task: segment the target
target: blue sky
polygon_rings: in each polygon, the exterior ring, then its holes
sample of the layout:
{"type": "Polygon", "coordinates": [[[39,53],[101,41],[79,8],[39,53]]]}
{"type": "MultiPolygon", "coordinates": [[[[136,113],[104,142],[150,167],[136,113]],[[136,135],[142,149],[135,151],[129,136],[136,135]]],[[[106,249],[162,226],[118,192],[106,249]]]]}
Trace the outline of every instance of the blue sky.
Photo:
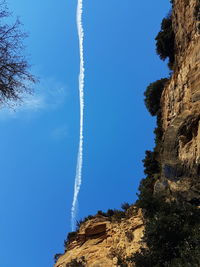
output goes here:
{"type": "MultiPolygon", "coordinates": [[[[70,213],[73,191],[79,135],[79,107],[78,84],[79,60],[78,40],[76,28],[76,1],[72,0],[58,1],[48,0],[8,0],[9,7],[14,17],[18,15],[24,24],[23,28],[29,33],[29,37],[25,42],[27,47],[26,51],[34,74],[40,78],[40,83],[35,86],[35,95],[26,96],[22,105],[16,108],[15,112],[4,108],[0,112],[0,159],[1,165],[0,208],[1,217],[0,224],[0,235],[1,267],[40,267],[48,267],[53,265],[53,254],[63,252],[63,241],[70,230],[70,213]]],[[[168,0],[163,1],[103,0],[84,0],[85,62],[86,73],[85,86],[85,108],[83,181],[79,199],[78,219],[98,211],[110,208],[119,208],[123,202],[133,203],[136,199],[136,194],[140,179],[144,176],[141,161],[144,157],[145,150],[150,149],[154,146],[152,133],[156,122],[147,112],[143,103],[143,92],[149,83],[166,76],[169,72],[165,63],[161,62],[155,52],[154,38],[159,30],[161,19],[167,14],[170,7],[168,0]]]]}

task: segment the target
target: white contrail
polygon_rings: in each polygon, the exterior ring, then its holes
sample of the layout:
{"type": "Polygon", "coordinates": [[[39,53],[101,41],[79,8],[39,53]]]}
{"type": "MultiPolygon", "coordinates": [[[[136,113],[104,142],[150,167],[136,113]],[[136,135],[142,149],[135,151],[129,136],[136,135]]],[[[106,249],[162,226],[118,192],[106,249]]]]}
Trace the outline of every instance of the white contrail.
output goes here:
{"type": "Polygon", "coordinates": [[[83,50],[84,32],[82,22],[83,4],[83,0],[78,0],[77,9],[77,27],[79,40],[80,58],[80,64],[79,85],[80,105],[80,133],[79,148],[77,162],[76,174],[75,178],[74,193],[71,212],[71,221],[72,231],[76,230],[75,229],[76,221],[76,215],[78,199],[78,195],[80,190],[82,179],[82,175],[83,155],[83,127],[84,107],[84,54],[83,50]]]}

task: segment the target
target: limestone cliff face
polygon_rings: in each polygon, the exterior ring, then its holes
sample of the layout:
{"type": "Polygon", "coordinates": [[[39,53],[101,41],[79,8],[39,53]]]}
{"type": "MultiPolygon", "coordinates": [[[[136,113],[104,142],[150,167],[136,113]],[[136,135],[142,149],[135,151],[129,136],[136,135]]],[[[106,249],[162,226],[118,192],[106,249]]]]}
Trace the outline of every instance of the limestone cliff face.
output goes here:
{"type": "Polygon", "coordinates": [[[164,131],[163,144],[161,154],[162,172],[162,176],[155,186],[155,190],[167,192],[173,197],[180,197],[193,202],[200,203],[200,122],[200,36],[197,29],[197,21],[194,16],[194,11],[198,1],[194,0],[174,0],[173,19],[173,26],[175,34],[175,70],[169,83],[164,90],[161,101],[162,111],[162,122],[164,131]]]}
{"type": "MultiPolygon", "coordinates": [[[[170,199],[181,198],[191,202],[196,205],[200,205],[200,35],[198,31],[198,23],[194,16],[195,7],[200,0],[174,0],[174,5],[172,17],[175,36],[175,68],[172,76],[168,83],[164,89],[161,100],[162,112],[162,124],[164,132],[161,148],[161,159],[162,171],[161,176],[155,184],[154,191],[165,195],[170,199]]],[[[107,267],[120,266],[117,259],[118,255],[126,257],[131,255],[145,245],[141,241],[143,234],[144,226],[142,214],[140,210],[138,213],[118,223],[109,221],[106,217],[96,216],[92,219],[81,225],[76,238],[70,241],[66,253],[59,257],[55,267],[65,267],[74,259],[80,259],[84,256],[88,267],[107,267]]]]}
{"type": "Polygon", "coordinates": [[[89,267],[109,267],[118,266],[118,257],[131,256],[134,252],[138,251],[141,246],[141,240],[143,233],[143,228],[144,230],[142,215],[141,211],[127,219],[122,219],[121,223],[113,222],[109,221],[106,217],[100,216],[96,216],[92,219],[82,224],[79,230],[75,239],[70,241],[65,254],[60,257],[54,267],[66,267],[66,264],[71,262],[74,258],[78,260],[84,257],[89,267]]]}

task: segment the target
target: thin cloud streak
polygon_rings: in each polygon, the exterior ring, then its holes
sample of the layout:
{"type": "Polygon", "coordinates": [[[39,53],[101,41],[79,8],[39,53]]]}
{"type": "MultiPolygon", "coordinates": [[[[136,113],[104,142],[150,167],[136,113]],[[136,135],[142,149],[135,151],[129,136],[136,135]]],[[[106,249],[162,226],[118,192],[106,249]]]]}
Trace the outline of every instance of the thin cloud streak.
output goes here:
{"type": "Polygon", "coordinates": [[[82,21],[83,6],[83,2],[82,0],[78,0],[77,9],[77,27],[79,40],[80,58],[80,67],[79,82],[79,86],[80,108],[80,133],[79,148],[77,162],[76,174],[75,178],[74,193],[71,212],[71,221],[72,231],[76,230],[75,229],[77,211],[78,199],[79,192],[81,187],[82,179],[83,154],[83,130],[84,120],[83,122],[84,116],[84,64],[84,50],[83,45],[84,37],[84,33],[82,21]]]}

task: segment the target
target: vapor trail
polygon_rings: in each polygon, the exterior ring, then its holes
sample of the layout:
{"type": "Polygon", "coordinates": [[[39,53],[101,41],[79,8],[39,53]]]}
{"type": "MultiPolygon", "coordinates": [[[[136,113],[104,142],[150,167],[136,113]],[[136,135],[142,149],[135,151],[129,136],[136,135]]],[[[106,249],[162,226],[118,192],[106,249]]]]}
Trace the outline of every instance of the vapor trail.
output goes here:
{"type": "Polygon", "coordinates": [[[76,221],[76,216],[78,200],[78,196],[80,189],[82,180],[82,176],[83,154],[83,126],[84,120],[83,122],[84,112],[84,53],[83,49],[84,33],[82,21],[83,5],[83,0],[78,0],[77,9],[77,18],[76,16],[77,23],[77,27],[79,40],[80,58],[80,67],[79,82],[79,86],[80,108],[80,133],[79,148],[77,162],[75,181],[74,188],[74,193],[71,211],[71,221],[72,231],[76,230],[75,229],[76,221]]]}

